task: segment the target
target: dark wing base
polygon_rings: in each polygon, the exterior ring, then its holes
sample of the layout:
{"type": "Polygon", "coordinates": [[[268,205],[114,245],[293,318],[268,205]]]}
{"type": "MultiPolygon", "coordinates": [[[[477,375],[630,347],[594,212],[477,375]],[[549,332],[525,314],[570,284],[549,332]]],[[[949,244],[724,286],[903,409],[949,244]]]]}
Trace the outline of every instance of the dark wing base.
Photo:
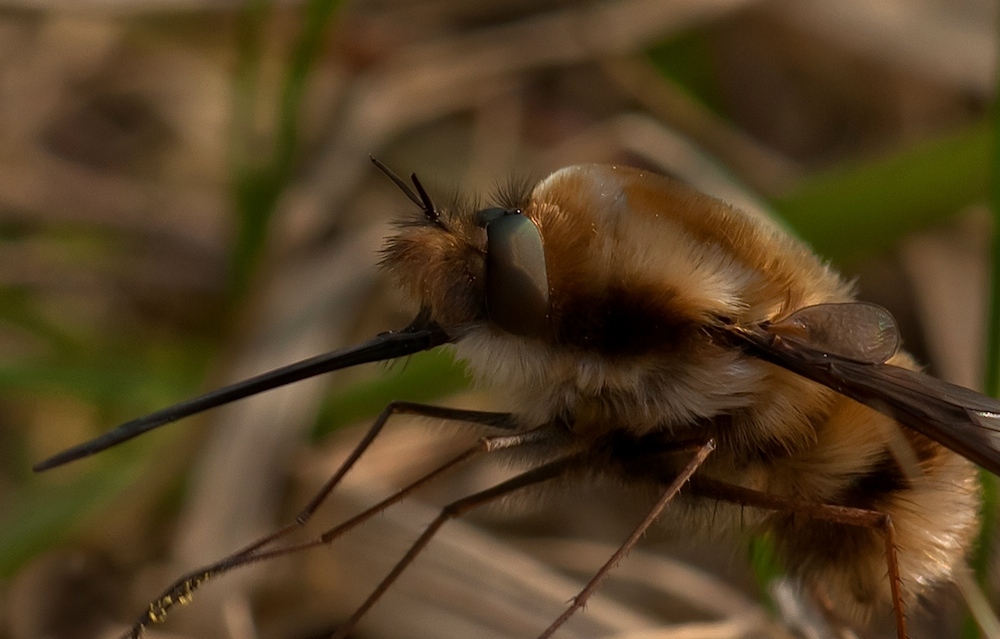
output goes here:
{"type": "Polygon", "coordinates": [[[1000,475],[1000,401],[966,388],[943,381],[926,374],[883,363],[862,362],[814,349],[796,340],[789,340],[767,331],[766,327],[751,329],[728,327],[723,330],[727,340],[752,355],[819,383],[884,414],[937,442],[995,474],[1000,475]]]}

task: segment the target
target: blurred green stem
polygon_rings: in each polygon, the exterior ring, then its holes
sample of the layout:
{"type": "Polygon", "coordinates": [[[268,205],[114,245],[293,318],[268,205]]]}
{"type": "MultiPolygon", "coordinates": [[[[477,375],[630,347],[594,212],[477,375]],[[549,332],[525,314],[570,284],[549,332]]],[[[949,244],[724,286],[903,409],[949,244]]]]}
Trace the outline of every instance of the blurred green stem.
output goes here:
{"type": "Polygon", "coordinates": [[[262,42],[271,7],[271,0],[251,0],[241,15],[238,31],[239,59],[236,74],[236,93],[234,106],[232,156],[234,197],[238,218],[238,235],[231,259],[230,300],[239,300],[245,293],[264,246],[268,228],[279,198],[293,174],[297,157],[300,109],[308,84],[309,76],[320,53],[339,0],[309,0],[304,9],[302,29],[291,57],[282,87],[271,154],[262,161],[255,162],[254,118],[258,100],[262,42]]]}
{"type": "Polygon", "coordinates": [[[948,218],[968,203],[983,201],[988,189],[993,133],[991,123],[983,122],[940,138],[925,141],[887,156],[854,163],[818,173],[798,184],[792,191],[772,200],[774,211],[820,254],[839,263],[868,254],[892,248],[900,237],[948,218]]]}
{"type": "MultiPolygon", "coordinates": [[[[985,345],[986,349],[986,361],[983,386],[986,393],[994,397],[1000,397],[1000,111],[995,103],[992,116],[992,143],[990,169],[989,202],[992,220],[991,259],[985,345]]],[[[998,499],[997,478],[987,471],[980,470],[983,498],[981,513],[982,524],[976,547],[970,560],[978,583],[990,601],[989,567],[992,556],[992,544],[996,530],[998,499]]],[[[963,629],[962,638],[980,637],[980,633],[972,617],[967,617],[963,629]]]]}
{"type": "MultiPolygon", "coordinates": [[[[994,104],[993,115],[993,145],[991,157],[991,178],[989,198],[992,219],[991,266],[990,270],[989,297],[986,343],[987,352],[984,385],[985,392],[994,397],[1000,397],[1000,109],[994,104]]],[[[991,549],[997,521],[998,493],[997,480],[991,473],[981,472],[983,487],[983,507],[982,528],[973,563],[979,584],[989,593],[988,570],[992,556],[991,549]]]]}

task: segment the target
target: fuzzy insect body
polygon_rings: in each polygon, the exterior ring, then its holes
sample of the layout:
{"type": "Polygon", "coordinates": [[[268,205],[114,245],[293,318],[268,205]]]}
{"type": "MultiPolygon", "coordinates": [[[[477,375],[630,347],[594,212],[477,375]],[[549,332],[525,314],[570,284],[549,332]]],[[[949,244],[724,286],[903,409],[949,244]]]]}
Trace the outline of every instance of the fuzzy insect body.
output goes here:
{"type": "MultiPolygon", "coordinates": [[[[898,637],[906,637],[903,609],[929,588],[946,581],[963,560],[977,529],[979,494],[972,459],[995,472],[1000,468],[1000,447],[995,438],[1000,402],[918,373],[910,356],[896,349],[898,337],[892,317],[880,307],[855,301],[850,286],[808,249],[767,218],[742,212],[666,177],[622,166],[582,165],[559,170],[529,189],[510,189],[491,207],[437,207],[414,177],[415,191],[377,162],[419,208],[387,241],[382,264],[422,310],[407,329],[268,373],[141,418],[38,465],[44,469],[102,450],[169,421],[321,372],[406,355],[450,342],[478,379],[497,388],[511,402],[509,415],[406,406],[402,410],[501,428],[504,435],[485,440],[480,452],[509,447],[536,466],[508,482],[450,505],[348,624],[365,612],[448,518],[536,484],[596,475],[662,497],[615,557],[622,555],[657,516],[680,516],[705,524],[718,501],[752,507],[754,525],[771,535],[787,566],[803,578],[838,616],[860,622],[876,611],[895,609],[898,637]],[[661,513],[675,496],[685,507],[661,513]]],[[[159,598],[158,605],[216,575],[257,559],[287,528],[207,568],[182,578],[159,598]]],[[[398,407],[387,410],[339,473],[328,482],[298,520],[305,522],[398,407]]],[[[549,636],[588,597],[614,561],[609,561],[564,615],[540,636],[549,636]]],[[[163,605],[138,621],[132,635],[166,611],[163,605]]]]}
{"type": "MultiPolygon", "coordinates": [[[[538,184],[525,199],[503,204],[530,219],[543,236],[551,306],[547,324],[532,337],[515,336],[490,324],[483,294],[485,234],[463,211],[441,212],[441,224],[413,223],[389,240],[384,263],[397,281],[451,334],[460,335],[455,348],[477,376],[511,397],[517,419],[525,428],[559,420],[567,426],[569,447],[600,450],[611,437],[653,447],[713,436],[718,446],[694,477],[706,477],[787,498],[880,511],[891,516],[897,534],[903,590],[910,598],[946,578],[963,557],[976,530],[979,495],[973,466],[962,457],[880,413],[808,379],[722,343],[710,330],[716,326],[772,324],[808,306],[852,302],[851,287],[809,250],[766,218],[747,214],[664,177],[622,166],[588,165],[562,169],[538,184]]],[[[884,544],[877,531],[778,512],[762,519],[790,566],[831,598],[838,610],[856,619],[891,603],[884,544]]],[[[668,482],[679,471],[674,463],[624,478],[628,481],[668,482]]],[[[913,359],[900,351],[888,363],[914,369],[913,359]]],[[[605,464],[610,472],[623,472],[619,465],[605,464]]]]}

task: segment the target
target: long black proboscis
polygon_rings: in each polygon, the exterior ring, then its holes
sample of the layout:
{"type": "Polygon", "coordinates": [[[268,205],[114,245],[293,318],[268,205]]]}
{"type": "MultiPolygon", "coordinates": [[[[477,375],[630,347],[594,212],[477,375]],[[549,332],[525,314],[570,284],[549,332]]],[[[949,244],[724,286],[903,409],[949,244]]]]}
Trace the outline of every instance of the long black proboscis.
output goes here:
{"type": "Polygon", "coordinates": [[[122,424],[102,435],[61,452],[35,465],[33,470],[40,472],[102,451],[158,427],[207,410],[272,389],[325,373],[366,363],[389,360],[427,350],[450,341],[449,336],[437,325],[418,321],[402,331],[385,333],[363,343],[303,360],[224,387],[122,424]]]}

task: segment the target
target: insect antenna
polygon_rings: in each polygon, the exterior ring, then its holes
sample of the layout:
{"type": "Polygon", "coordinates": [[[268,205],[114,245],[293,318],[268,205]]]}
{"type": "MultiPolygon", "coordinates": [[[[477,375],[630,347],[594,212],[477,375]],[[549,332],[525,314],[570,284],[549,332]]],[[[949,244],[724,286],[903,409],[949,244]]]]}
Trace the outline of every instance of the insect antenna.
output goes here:
{"type": "Polygon", "coordinates": [[[407,197],[423,211],[426,218],[435,224],[441,226],[439,211],[437,209],[421,183],[414,172],[410,177],[416,192],[408,185],[394,172],[378,159],[369,156],[374,165],[390,179],[407,197]]]}
{"type": "Polygon", "coordinates": [[[411,173],[411,180],[420,196],[420,198],[423,204],[423,208],[427,217],[436,223],[439,219],[439,213],[436,209],[432,201],[423,186],[418,179],[415,173],[411,173]]]}
{"type": "Polygon", "coordinates": [[[420,208],[426,211],[425,203],[418,196],[409,185],[404,182],[396,173],[375,157],[369,156],[372,163],[394,183],[412,202],[420,208]]]}

